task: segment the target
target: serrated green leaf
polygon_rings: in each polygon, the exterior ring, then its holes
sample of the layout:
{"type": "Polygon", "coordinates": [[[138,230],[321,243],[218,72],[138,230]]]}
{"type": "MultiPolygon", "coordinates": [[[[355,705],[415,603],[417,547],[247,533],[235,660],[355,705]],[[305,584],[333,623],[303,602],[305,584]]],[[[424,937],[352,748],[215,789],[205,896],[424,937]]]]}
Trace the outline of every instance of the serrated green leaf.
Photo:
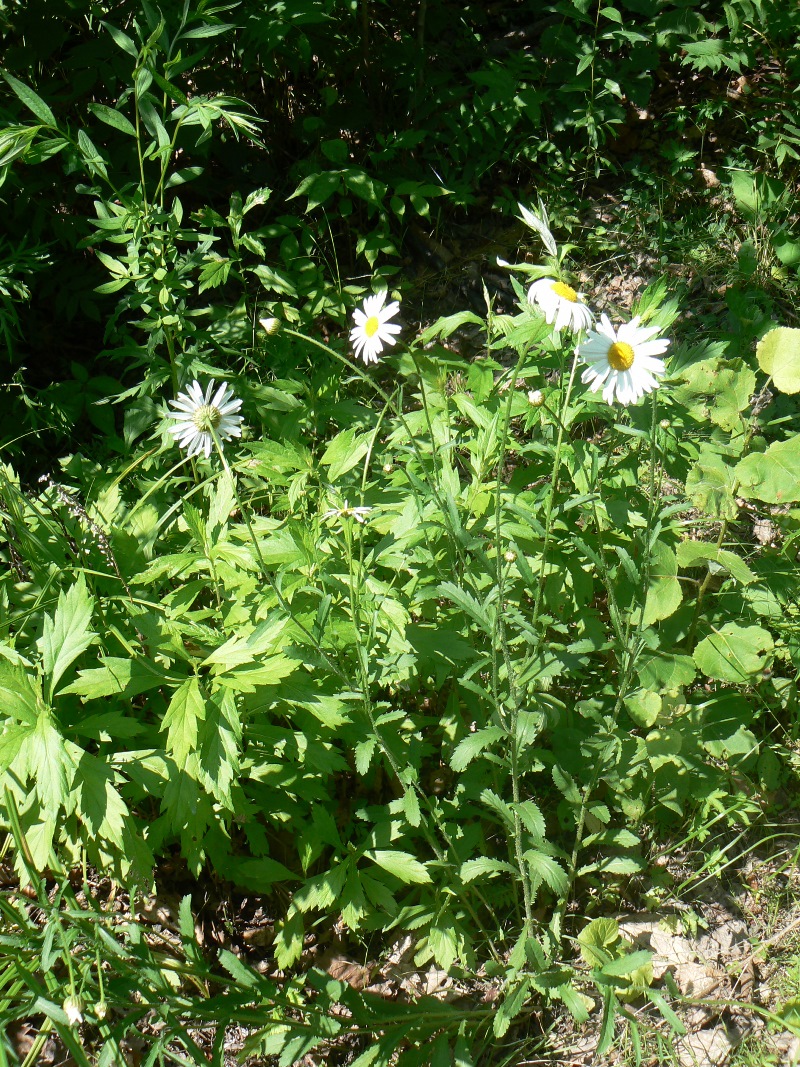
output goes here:
{"type": "Polygon", "coordinates": [[[369,449],[373,435],[369,433],[360,433],[354,429],[347,429],[337,434],[330,442],[320,460],[321,465],[329,467],[328,478],[333,483],[363,460],[369,449]]]}
{"type": "Polygon", "coordinates": [[[78,579],[68,591],[60,593],[54,617],[45,616],[42,637],[40,641],[43,668],[48,680],[48,691],[51,697],[60,679],[67,668],[92,642],[97,636],[90,628],[94,603],[93,599],[88,593],[84,577],[80,575],[78,579]]]}
{"type": "Polygon", "coordinates": [[[118,694],[128,699],[163,684],[170,677],[161,668],[143,659],[129,659],[118,657],[101,657],[101,667],[79,671],[76,680],[61,689],[59,694],[73,694],[81,696],[85,701],[118,694]]]}
{"type": "Polygon", "coordinates": [[[550,856],[536,849],[529,849],[523,854],[529,870],[534,891],[544,882],[556,895],[560,896],[566,892],[569,884],[567,874],[558,862],[550,856]]]}
{"type": "Polygon", "coordinates": [[[544,840],[546,835],[546,828],[544,818],[540,809],[532,800],[528,800],[515,805],[511,804],[511,810],[516,812],[524,826],[533,837],[537,839],[544,840]]]}
{"type": "Polygon", "coordinates": [[[459,772],[465,770],[468,765],[488,747],[505,736],[505,732],[500,727],[490,726],[468,735],[459,742],[454,751],[449,764],[453,770],[459,772]]]}
{"type": "Polygon", "coordinates": [[[184,767],[189,754],[196,751],[199,731],[199,724],[205,719],[206,711],[205,701],[201,692],[198,679],[193,676],[185,681],[173,695],[162,723],[162,729],[167,730],[167,749],[179,767],[184,767]]]}
{"type": "Polygon", "coordinates": [[[383,850],[377,849],[364,854],[379,866],[397,878],[405,884],[428,884],[431,880],[429,873],[423,864],[417,860],[409,853],[397,850],[383,850]]]}
{"type": "Polygon", "coordinates": [[[78,762],[73,785],[78,791],[80,817],[95,839],[103,838],[114,844],[121,850],[124,846],[123,834],[129,814],[128,808],[114,785],[114,773],[104,762],[88,753],[84,753],[78,762]]]}
{"type": "Polygon", "coordinates": [[[461,880],[466,884],[480,877],[491,876],[499,874],[509,874],[516,877],[519,873],[510,863],[485,857],[481,857],[462,863],[459,873],[461,880]]]}

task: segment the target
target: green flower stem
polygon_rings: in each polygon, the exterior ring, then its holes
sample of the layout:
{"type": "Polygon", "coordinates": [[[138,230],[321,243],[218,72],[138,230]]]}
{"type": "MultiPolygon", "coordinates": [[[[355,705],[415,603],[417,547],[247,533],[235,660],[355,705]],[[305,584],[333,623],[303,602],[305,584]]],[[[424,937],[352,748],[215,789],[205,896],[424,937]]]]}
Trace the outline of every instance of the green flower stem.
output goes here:
{"type": "Polygon", "coordinates": [[[511,756],[510,766],[512,785],[514,828],[514,853],[522,888],[526,936],[531,935],[533,927],[533,915],[531,883],[524,856],[522,824],[519,814],[519,806],[521,802],[518,727],[520,705],[513,664],[509,650],[504,618],[505,584],[505,575],[501,545],[501,517],[503,474],[508,444],[512,405],[516,394],[516,383],[527,353],[524,349],[516,362],[508,388],[497,466],[495,497],[495,547],[498,600],[492,644],[492,659],[493,693],[498,713],[502,718],[498,681],[498,640],[506,670],[511,714],[509,727],[511,756]]]}
{"type": "MultiPolygon", "coordinates": [[[[536,630],[542,605],[544,588],[547,575],[547,558],[552,532],[554,503],[559,479],[564,434],[566,430],[565,420],[570,403],[578,362],[577,353],[573,358],[569,377],[558,415],[558,431],[554,453],[553,470],[545,506],[545,534],[541,552],[541,564],[531,620],[531,627],[536,630]]],[[[543,635],[537,632],[536,643],[526,659],[520,672],[524,674],[530,664],[539,653],[543,642],[543,635]]]]}
{"type": "Polygon", "coordinates": [[[267,580],[276,596],[280,606],[286,614],[300,630],[319,651],[332,671],[352,687],[352,681],[330,658],[319,646],[319,642],[305,625],[293,615],[291,608],[280,589],[273,575],[266,565],[250,519],[249,512],[242,501],[233,472],[225,456],[222,444],[216,431],[212,427],[211,432],[217,452],[230,482],[234,496],[249,533],[253,547],[257,556],[263,577],[267,580]]]}
{"type": "MultiPolygon", "coordinates": [[[[340,353],[314,338],[288,327],[282,327],[282,332],[295,337],[320,349],[328,355],[334,358],[350,370],[355,372],[359,377],[371,387],[397,417],[406,432],[411,446],[423,471],[426,467],[424,458],[406,420],[403,412],[392,397],[359,366],[340,353]]],[[[431,488],[435,501],[443,516],[448,516],[447,509],[441,498],[435,478],[431,484],[431,488]]]]}

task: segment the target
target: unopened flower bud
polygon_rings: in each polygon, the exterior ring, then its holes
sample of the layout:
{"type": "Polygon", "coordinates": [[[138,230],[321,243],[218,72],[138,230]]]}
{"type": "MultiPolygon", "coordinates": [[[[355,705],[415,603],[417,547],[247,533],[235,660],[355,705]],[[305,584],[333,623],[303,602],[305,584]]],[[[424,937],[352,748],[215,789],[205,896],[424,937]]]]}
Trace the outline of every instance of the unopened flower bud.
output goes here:
{"type": "Polygon", "coordinates": [[[267,334],[271,336],[276,334],[280,329],[281,325],[281,321],[274,317],[259,318],[259,322],[267,334]]]}
{"type": "Polygon", "coordinates": [[[528,401],[532,406],[537,407],[541,406],[544,402],[544,396],[541,390],[536,389],[528,391],[527,396],[528,401]]]}
{"type": "Polygon", "coordinates": [[[505,551],[503,556],[504,560],[508,563],[512,563],[516,561],[517,557],[514,551],[509,549],[505,551]]]}
{"type": "Polygon", "coordinates": [[[109,1013],[109,1006],[105,1000],[100,1000],[94,1007],[94,1015],[100,1022],[106,1019],[109,1013]]]}
{"type": "Polygon", "coordinates": [[[389,474],[394,470],[394,465],[388,461],[383,464],[382,468],[383,472],[389,474]]]}
{"type": "Polygon", "coordinates": [[[665,430],[669,429],[670,425],[670,421],[666,418],[661,420],[659,424],[661,429],[665,430]]]}
{"type": "Polygon", "coordinates": [[[83,1002],[81,998],[77,996],[70,996],[65,999],[62,1006],[70,1026],[78,1026],[83,1020],[83,1002]]]}

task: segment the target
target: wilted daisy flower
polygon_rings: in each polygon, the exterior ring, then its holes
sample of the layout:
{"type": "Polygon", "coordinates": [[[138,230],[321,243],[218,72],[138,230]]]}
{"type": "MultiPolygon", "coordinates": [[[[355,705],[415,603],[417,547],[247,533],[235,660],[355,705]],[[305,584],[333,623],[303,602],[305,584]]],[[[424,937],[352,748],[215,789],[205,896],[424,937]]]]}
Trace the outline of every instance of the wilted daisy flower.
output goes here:
{"type": "Polygon", "coordinates": [[[278,318],[272,317],[259,318],[259,323],[268,335],[272,336],[279,332],[281,326],[281,322],[278,318]]]}
{"type": "Polygon", "coordinates": [[[243,402],[233,398],[233,390],[224,382],[211,397],[216,383],[212,379],[204,394],[199,382],[195,380],[170,403],[177,411],[169,414],[178,424],[169,428],[180,447],[185,448],[189,457],[204,452],[207,459],[212,451],[214,432],[221,441],[241,436],[242,417],[236,414],[243,402]]]}
{"type": "Polygon", "coordinates": [[[83,1020],[83,1002],[81,998],[77,996],[69,996],[64,1001],[62,1006],[70,1026],[78,1026],[83,1020]]]}
{"type": "Polygon", "coordinates": [[[328,510],[322,516],[323,521],[333,518],[353,517],[360,523],[364,523],[372,508],[365,506],[350,506],[346,499],[342,507],[328,510]]]}
{"type": "Polygon", "coordinates": [[[581,295],[568,285],[550,278],[542,278],[532,284],[528,292],[528,303],[539,305],[544,313],[546,322],[555,326],[557,331],[567,326],[574,332],[589,329],[593,322],[593,315],[583,300],[581,295]]]}
{"type": "Polygon", "coordinates": [[[387,293],[385,289],[377,294],[367,297],[364,301],[362,308],[354,310],[353,317],[356,324],[350,333],[350,339],[354,346],[356,356],[361,357],[366,364],[378,362],[378,356],[382,352],[384,344],[395,345],[395,334],[400,333],[401,327],[389,321],[399,312],[399,304],[396,300],[384,307],[387,293]]]}
{"type": "Polygon", "coordinates": [[[655,338],[659,327],[642,327],[638,315],[615,331],[607,315],[603,314],[599,325],[577,349],[579,357],[588,364],[582,375],[582,382],[589,385],[593,393],[603,388],[603,399],[610,404],[616,399],[623,405],[634,403],[660,385],[655,376],[665,374],[664,362],[657,357],[665,352],[670,343],[669,339],[655,338]]]}

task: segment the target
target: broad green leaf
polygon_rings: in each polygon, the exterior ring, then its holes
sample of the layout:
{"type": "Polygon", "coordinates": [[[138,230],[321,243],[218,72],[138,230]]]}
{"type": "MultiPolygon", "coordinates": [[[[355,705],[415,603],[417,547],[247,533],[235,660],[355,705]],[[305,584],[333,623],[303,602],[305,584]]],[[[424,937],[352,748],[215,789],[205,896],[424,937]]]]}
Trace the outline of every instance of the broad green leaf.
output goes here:
{"type": "Polygon", "coordinates": [[[735,473],[740,483],[740,491],[742,496],[772,503],[786,503],[800,500],[800,433],[787,440],[771,444],[764,453],[752,453],[740,461],[735,468],[735,473]]]}
{"type": "Polygon", "coordinates": [[[694,652],[695,663],[707,677],[730,682],[746,682],[766,666],[766,653],[773,648],[773,639],[769,632],[757,626],[742,627],[736,623],[728,623],[699,642],[694,652]]]}
{"type": "Polygon", "coordinates": [[[800,328],[778,327],[768,332],[758,344],[756,352],[759,365],[764,372],[771,376],[777,389],[784,393],[791,394],[800,392],[800,328]]]}
{"type": "Polygon", "coordinates": [[[405,884],[425,884],[430,883],[431,879],[424,865],[407,852],[396,850],[385,850],[377,849],[365,854],[367,858],[371,859],[379,866],[397,878],[405,884]]]}
{"type": "Polygon", "coordinates": [[[96,635],[90,628],[94,603],[93,599],[88,593],[84,577],[81,575],[68,591],[60,593],[54,617],[45,616],[43,634],[40,643],[44,671],[48,678],[48,691],[51,697],[64,672],[75,659],[92,643],[96,635]]]}
{"type": "Polygon", "coordinates": [[[645,690],[666,691],[674,691],[690,684],[696,675],[696,667],[691,656],[664,652],[649,654],[645,651],[636,662],[639,685],[645,690]]]}
{"type": "Polygon", "coordinates": [[[625,707],[633,720],[640,728],[649,729],[657,720],[661,711],[662,703],[661,698],[658,693],[640,689],[626,695],[624,701],[625,707]]]}
{"type": "Polygon", "coordinates": [[[616,919],[601,917],[590,921],[578,934],[577,939],[584,962],[591,967],[601,967],[617,954],[616,950],[621,938],[619,927],[616,919]]]}
{"type": "Polygon", "coordinates": [[[737,518],[739,510],[734,493],[737,483],[737,477],[732,466],[719,454],[703,446],[697,461],[687,476],[686,485],[687,496],[696,507],[711,519],[732,521],[737,518]]]}
{"type": "Polygon", "coordinates": [[[747,585],[755,580],[755,575],[739,556],[732,552],[724,550],[715,543],[690,541],[682,541],[677,548],[677,561],[680,568],[701,566],[710,561],[726,571],[738,582],[743,585],[747,585]]]}
{"type": "Polygon", "coordinates": [[[185,766],[187,757],[197,749],[199,725],[205,718],[206,706],[197,678],[193,676],[186,680],[174,694],[163,720],[161,728],[167,731],[167,748],[180,768],[185,766]]]}
{"type": "Polygon", "coordinates": [[[459,742],[454,751],[450,761],[451,768],[457,772],[465,770],[468,765],[488,747],[505,736],[505,732],[500,727],[490,726],[468,735],[459,742]]]}
{"type": "Polygon", "coordinates": [[[676,611],[682,602],[682,589],[677,577],[677,563],[674,551],[662,542],[657,542],[653,547],[648,586],[643,616],[642,625],[649,626],[670,616],[676,611]]]}
{"type": "Polygon", "coordinates": [[[742,413],[749,409],[751,396],[755,390],[755,373],[740,359],[725,360],[717,355],[691,364],[680,371],[681,384],[676,385],[673,391],[678,402],[686,405],[693,416],[701,422],[712,422],[728,432],[743,428],[742,413]]]}
{"type": "Polygon", "coordinates": [[[48,105],[29,87],[14,77],[6,71],[1,71],[2,75],[21,102],[30,110],[43,125],[54,127],[57,125],[55,117],[48,105]]]}

